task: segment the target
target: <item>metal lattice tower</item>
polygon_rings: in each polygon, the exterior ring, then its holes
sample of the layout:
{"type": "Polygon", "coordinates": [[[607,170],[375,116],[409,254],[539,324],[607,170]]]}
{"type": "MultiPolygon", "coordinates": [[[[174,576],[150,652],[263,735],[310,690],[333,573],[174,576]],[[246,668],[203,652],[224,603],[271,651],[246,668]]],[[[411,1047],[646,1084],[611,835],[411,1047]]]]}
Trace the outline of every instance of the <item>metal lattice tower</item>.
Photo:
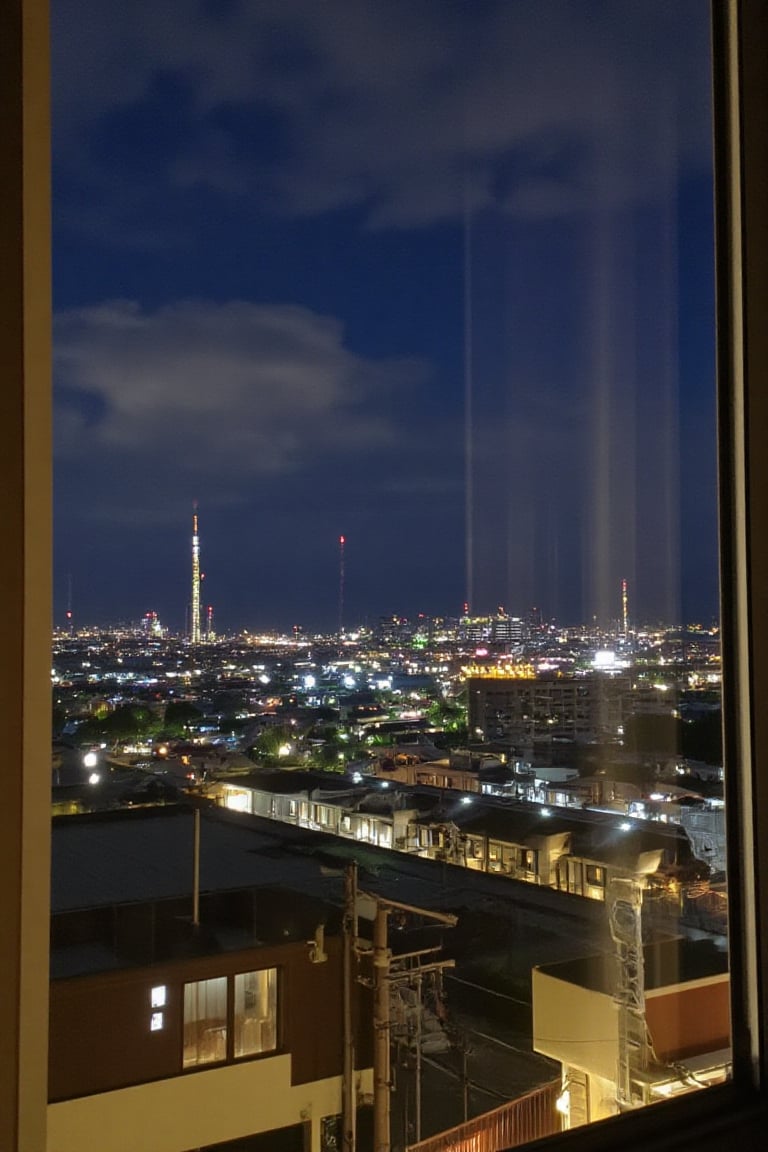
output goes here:
{"type": "Polygon", "coordinates": [[[618,1107],[623,1111],[643,1105],[646,1101],[643,1085],[651,1058],[645,1013],[643,944],[642,937],[642,881],[634,878],[617,878],[611,881],[607,894],[611,935],[615,945],[618,962],[617,986],[615,996],[618,1012],[619,1045],[616,1089],[618,1107]]]}

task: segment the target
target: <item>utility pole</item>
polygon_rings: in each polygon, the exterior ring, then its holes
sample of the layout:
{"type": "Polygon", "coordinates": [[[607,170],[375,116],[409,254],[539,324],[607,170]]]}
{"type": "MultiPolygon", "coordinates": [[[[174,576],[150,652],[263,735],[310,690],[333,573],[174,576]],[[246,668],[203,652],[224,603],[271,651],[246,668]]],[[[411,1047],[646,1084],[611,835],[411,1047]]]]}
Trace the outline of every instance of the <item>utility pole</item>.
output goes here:
{"type": "Polygon", "coordinates": [[[467,1050],[466,1036],[463,1037],[461,1050],[462,1064],[462,1088],[463,1118],[465,1124],[467,1122],[469,1113],[469,1088],[467,1050]]]}
{"type": "MultiPolygon", "coordinates": [[[[370,893],[362,893],[376,902],[373,939],[374,1041],[374,1060],[373,1071],[374,1083],[373,1152],[391,1152],[391,1115],[390,1102],[391,1084],[390,1051],[391,1030],[390,1019],[390,987],[393,982],[412,979],[413,971],[407,971],[391,974],[392,961],[401,961],[420,958],[437,950],[429,949],[393,956],[388,946],[388,921],[390,910],[408,912],[455,927],[458,918],[452,914],[433,911],[395,901],[387,900],[370,893]]],[[[452,966],[454,961],[448,960],[420,966],[419,974],[452,966]]],[[[420,1100],[417,1094],[417,1123],[420,1126],[420,1100]]]]}
{"type": "Polygon", "coordinates": [[[200,921],[200,842],[201,816],[200,807],[196,804],[194,811],[193,844],[193,896],[192,923],[195,928],[199,927],[200,921]]]}
{"type": "MultiPolygon", "coordinates": [[[[452,914],[433,911],[383,898],[358,888],[357,863],[351,860],[346,866],[344,875],[343,958],[343,1071],[342,1094],[342,1152],[356,1152],[356,1082],[354,1037],[353,988],[356,980],[370,985],[369,980],[355,975],[355,960],[361,955],[371,956],[373,965],[373,1085],[374,1091],[373,1152],[391,1152],[391,1052],[390,988],[395,981],[411,981],[415,974],[420,994],[423,973],[454,966],[454,960],[438,961],[427,964],[420,963],[427,955],[440,951],[437,947],[393,956],[388,946],[388,924],[390,911],[409,912],[454,928],[458,918],[452,914]],[[375,906],[372,948],[358,937],[358,903],[361,899],[375,906]],[[391,973],[392,960],[399,962],[417,960],[418,968],[391,973]]],[[[417,1084],[416,1125],[420,1131],[421,1117],[420,1084],[417,1084]]],[[[416,1066],[420,1071],[420,1044],[416,1066]]]]}
{"type": "Polygon", "coordinates": [[[389,970],[391,954],[388,948],[388,920],[390,907],[386,904],[377,900],[374,924],[373,953],[374,981],[374,1119],[374,1152],[390,1152],[390,1005],[389,970]]]}
{"type": "Polygon", "coordinates": [[[421,1142],[421,1092],[422,1058],[421,1048],[422,1044],[422,976],[418,975],[416,980],[417,990],[417,1005],[415,1071],[416,1082],[415,1089],[415,1143],[421,1142]]]}
{"type": "Polygon", "coordinates": [[[344,1048],[342,1102],[342,1152],[356,1152],[356,1112],[357,1106],[355,1076],[355,1059],[353,1001],[353,985],[358,931],[357,926],[357,861],[349,861],[345,869],[344,896],[343,975],[343,1040],[344,1048]]]}

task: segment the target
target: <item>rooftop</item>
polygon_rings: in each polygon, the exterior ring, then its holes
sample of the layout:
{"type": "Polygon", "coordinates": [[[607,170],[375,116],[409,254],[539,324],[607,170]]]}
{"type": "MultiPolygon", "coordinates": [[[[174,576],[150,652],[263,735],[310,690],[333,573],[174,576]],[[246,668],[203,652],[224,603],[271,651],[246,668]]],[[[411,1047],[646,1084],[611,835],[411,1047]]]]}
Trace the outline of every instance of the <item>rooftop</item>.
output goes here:
{"type": "MultiPolygon", "coordinates": [[[[703,937],[698,939],[681,937],[658,942],[644,946],[644,987],[647,992],[697,980],[723,975],[728,972],[728,957],[724,938],[703,937]]],[[[613,995],[616,989],[616,956],[612,953],[604,953],[538,966],[539,972],[592,991],[613,995]]]]}

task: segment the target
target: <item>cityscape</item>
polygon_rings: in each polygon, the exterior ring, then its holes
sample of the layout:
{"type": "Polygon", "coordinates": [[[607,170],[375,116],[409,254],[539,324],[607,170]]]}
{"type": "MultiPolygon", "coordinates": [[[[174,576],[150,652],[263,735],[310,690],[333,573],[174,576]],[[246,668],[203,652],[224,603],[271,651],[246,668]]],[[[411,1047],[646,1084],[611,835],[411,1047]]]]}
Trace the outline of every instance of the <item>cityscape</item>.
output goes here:
{"type": "Polygon", "coordinates": [[[705,0],[351,0],[58,2],[51,11],[53,324],[52,843],[46,1152],[501,1152],[633,1111],[662,1116],[664,1102],[734,1081],[725,796],[720,615],[715,305],[712,23],[705,0]]]}
{"type": "MultiPolygon", "coordinates": [[[[311,1121],[318,1148],[375,1147],[440,1149],[481,1130],[492,1148],[504,1116],[532,1137],[721,1081],[728,1076],[726,859],[720,705],[720,636],[716,624],[640,626],[633,621],[627,580],[616,589],[616,618],[606,626],[556,626],[534,609],[522,616],[382,617],[372,629],[218,636],[201,598],[200,523],[194,506],[186,632],[174,635],[151,610],[131,626],[76,627],[71,614],[52,639],[54,856],[53,1003],[54,1036],[99,981],[100,963],[72,959],[72,939],[109,951],[115,966],[176,962],[184,982],[184,1070],[238,1066],[238,1057],[283,1049],[276,1013],[280,966],[253,994],[262,1014],[258,1041],[227,1040],[227,1006],[213,985],[183,973],[192,933],[195,954],[228,955],[221,917],[245,940],[251,932],[232,903],[255,876],[232,863],[232,838],[247,837],[262,869],[259,885],[290,891],[291,920],[303,921],[295,947],[327,962],[335,936],[348,940],[349,869],[376,909],[372,927],[361,917],[350,947],[362,976],[374,948],[389,945],[386,991],[354,1009],[355,1033],[340,1037],[342,1004],[327,1025],[337,1045],[373,1060],[332,1108],[311,1121]],[[570,1003],[594,987],[614,1009],[616,1064],[610,1075],[583,1022],[578,1059],[571,1040],[555,1039],[562,979],[571,980],[570,1003]],[[151,898],[152,918],[182,917],[185,943],[166,934],[144,943],[137,926],[108,931],[82,907],[81,873],[97,843],[104,874],[94,898],[125,918],[131,901],[151,898]],[[692,1027],[686,1000],[707,996],[708,1027],[692,1027]],[[532,1098],[550,1119],[525,1128],[532,1098]],[[680,1023],[671,1028],[665,995],[679,998],[680,1023]],[[597,967],[589,978],[573,966],[592,954],[597,967]],[[388,1037],[385,1055],[375,1041],[384,1020],[388,1037]],[[520,937],[520,911],[536,929],[520,937]],[[66,1007],[75,974],[80,994],[66,1007]],[[335,871],[346,883],[320,878],[335,871]]],[[[147,1052],[138,1044],[132,1059],[107,1058],[95,1042],[90,1058],[54,1074],[54,1102],[145,1080],[147,1052]]],[[[171,983],[153,985],[149,1033],[172,1027],[171,983]]],[[[302,1124],[283,1123],[267,1140],[271,1149],[292,1149],[302,1124]]],[[[263,1148],[257,1133],[237,1148],[263,1148]]],[[[175,1075],[169,1052],[162,1075],[175,1075]]]]}

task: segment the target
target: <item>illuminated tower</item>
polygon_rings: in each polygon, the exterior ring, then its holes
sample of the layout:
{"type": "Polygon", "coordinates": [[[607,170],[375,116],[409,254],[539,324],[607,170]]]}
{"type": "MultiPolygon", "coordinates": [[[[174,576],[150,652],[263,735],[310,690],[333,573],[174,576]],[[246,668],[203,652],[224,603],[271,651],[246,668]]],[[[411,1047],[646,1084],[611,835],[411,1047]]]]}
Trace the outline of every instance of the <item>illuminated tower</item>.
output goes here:
{"type": "Polygon", "coordinates": [[[339,536],[339,623],[338,630],[340,637],[343,633],[344,603],[344,563],[345,535],[339,536]]]}
{"type": "Polygon", "coordinates": [[[623,578],[621,586],[622,606],[622,625],[624,638],[628,637],[628,597],[627,580],[623,578]]]}
{"type": "Polygon", "coordinates": [[[73,634],[74,630],[72,603],[72,575],[68,573],[67,588],[67,607],[66,614],[67,626],[70,634],[73,634]]]}
{"type": "Polygon", "coordinates": [[[200,548],[198,528],[197,502],[194,502],[193,507],[192,565],[192,583],[191,606],[190,639],[193,644],[199,644],[201,640],[201,609],[200,596],[201,586],[200,559],[200,548]]]}

